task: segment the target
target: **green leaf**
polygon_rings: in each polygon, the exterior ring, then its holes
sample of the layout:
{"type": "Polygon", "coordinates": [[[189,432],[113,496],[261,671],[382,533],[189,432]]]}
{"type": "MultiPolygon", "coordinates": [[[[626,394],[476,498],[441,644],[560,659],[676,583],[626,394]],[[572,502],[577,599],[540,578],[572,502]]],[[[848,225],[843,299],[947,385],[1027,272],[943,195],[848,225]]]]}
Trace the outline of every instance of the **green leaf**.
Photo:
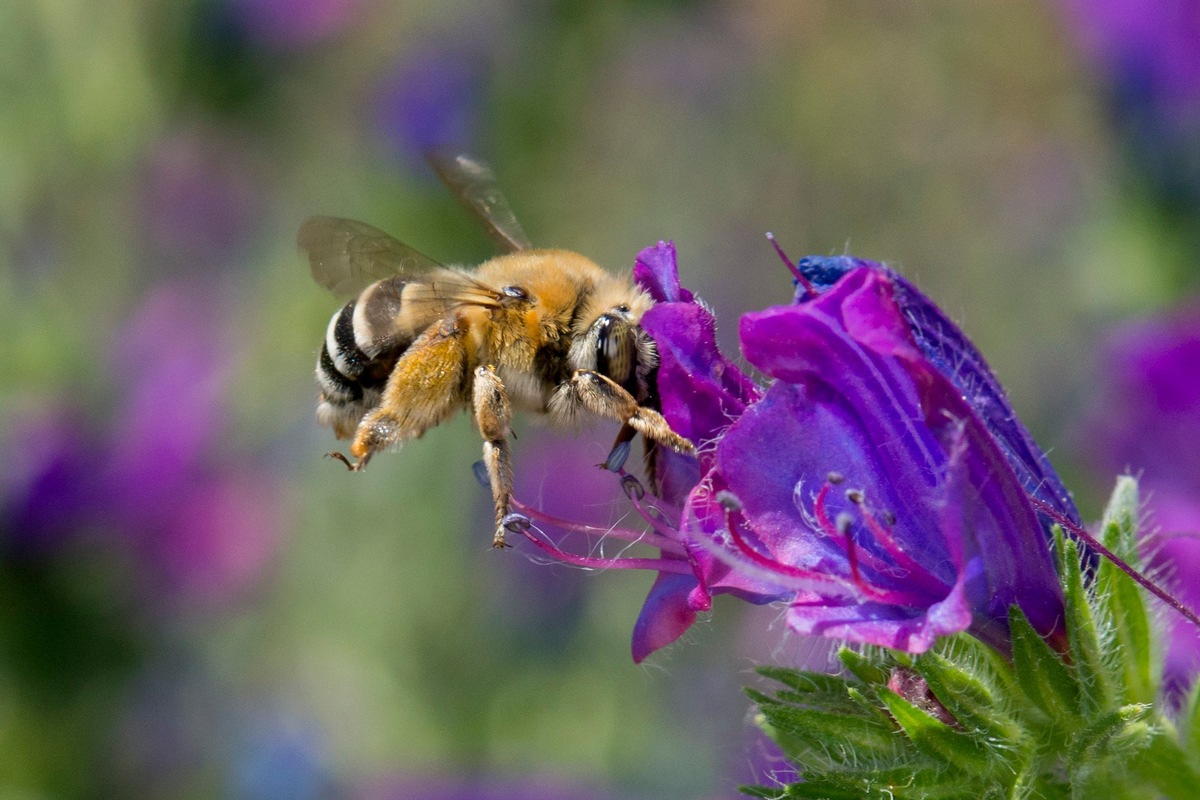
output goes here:
{"type": "Polygon", "coordinates": [[[892,691],[884,689],[880,691],[880,696],[894,719],[917,749],[928,756],[957,768],[975,773],[990,772],[993,765],[990,755],[994,754],[971,737],[938,720],[892,691]]]}
{"type": "Polygon", "coordinates": [[[1135,478],[1125,475],[1118,478],[1103,515],[1099,539],[1104,546],[1131,565],[1136,567],[1140,565],[1140,558],[1137,548],[1137,523],[1139,511],[1139,488],[1135,478]]]}
{"type": "Polygon", "coordinates": [[[846,685],[845,678],[835,675],[768,665],[759,667],[754,671],[763,677],[777,682],[794,690],[804,692],[844,692],[846,685]]]}
{"type": "Polygon", "coordinates": [[[1070,649],[1077,683],[1081,690],[1082,712],[1088,717],[1114,707],[1117,694],[1113,675],[1105,659],[1099,625],[1092,602],[1092,598],[1085,586],[1077,542],[1063,536],[1060,528],[1055,527],[1060,561],[1059,567],[1064,589],[1064,603],[1070,649]]]}
{"type": "Polygon", "coordinates": [[[1196,681],[1193,685],[1181,709],[1179,717],[1179,742],[1184,751],[1193,753],[1197,763],[1200,764],[1200,681],[1196,681]]]}
{"type": "Polygon", "coordinates": [[[991,739],[1012,745],[1020,742],[1023,737],[1022,728],[1009,713],[990,682],[986,680],[986,673],[979,664],[969,660],[959,663],[934,652],[928,652],[917,659],[915,669],[926,681],[933,695],[959,723],[991,739]]]}
{"type": "Polygon", "coordinates": [[[1009,618],[1012,643],[1013,664],[1019,686],[1034,708],[1039,710],[1048,720],[1051,726],[1065,732],[1081,726],[1080,711],[1080,689],[1072,670],[1033,628],[1019,607],[1014,605],[1010,610],[1009,618]]]}
{"type": "Polygon", "coordinates": [[[882,659],[878,657],[878,652],[872,649],[861,651],[846,647],[841,647],[838,653],[838,657],[847,670],[861,682],[868,685],[875,684],[886,685],[890,671],[888,667],[881,666],[882,659]]]}
{"type": "MultiPolygon", "coordinates": [[[[891,758],[897,751],[898,741],[893,727],[877,719],[865,716],[834,713],[781,704],[760,705],[760,718],[775,732],[772,736],[790,758],[801,754],[815,758],[829,768],[852,762],[857,758],[876,755],[891,758]]],[[[797,758],[797,763],[808,766],[805,760],[797,758]]]]}
{"type": "Polygon", "coordinates": [[[797,798],[805,800],[915,800],[954,800],[992,796],[984,794],[975,776],[958,773],[930,766],[905,765],[891,769],[844,773],[807,775],[803,783],[793,784],[786,789],[767,787],[739,787],[742,792],[761,798],[797,798]]]}
{"type": "MultiPolygon", "coordinates": [[[[1097,569],[1094,591],[1102,623],[1108,626],[1111,648],[1119,650],[1122,657],[1116,660],[1123,702],[1155,702],[1161,675],[1161,654],[1147,612],[1147,605],[1141,589],[1127,574],[1107,559],[1103,559],[1097,569]]],[[[1132,568],[1139,569],[1142,564],[1137,549],[1138,486],[1136,480],[1128,476],[1119,478],[1104,515],[1100,531],[1100,538],[1103,544],[1132,568]]]]}
{"type": "Polygon", "coordinates": [[[1166,797],[1175,800],[1194,800],[1200,783],[1200,775],[1189,761],[1184,752],[1168,731],[1159,733],[1148,746],[1129,760],[1129,768],[1166,797]]]}
{"type": "Polygon", "coordinates": [[[1152,723],[1151,706],[1143,704],[1131,704],[1116,709],[1100,716],[1086,728],[1073,737],[1068,755],[1069,763],[1085,771],[1108,759],[1129,757],[1150,745],[1156,733],[1152,723]]]}

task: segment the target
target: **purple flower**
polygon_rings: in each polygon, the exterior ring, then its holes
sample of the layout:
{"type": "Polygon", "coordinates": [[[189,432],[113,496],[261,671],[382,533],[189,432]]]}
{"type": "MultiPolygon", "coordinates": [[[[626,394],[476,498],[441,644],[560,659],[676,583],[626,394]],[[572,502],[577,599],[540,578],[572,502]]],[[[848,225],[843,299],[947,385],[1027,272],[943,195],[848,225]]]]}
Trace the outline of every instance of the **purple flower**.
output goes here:
{"type": "Polygon", "coordinates": [[[410,56],[395,69],[378,91],[375,112],[378,126],[393,150],[413,168],[424,167],[426,153],[443,148],[453,148],[471,152],[481,123],[481,97],[487,65],[477,50],[469,51],[461,47],[427,47],[410,56]]]}
{"type": "MultiPolygon", "coordinates": [[[[1200,454],[1196,447],[1200,435],[1200,304],[1193,304],[1156,318],[1127,324],[1113,334],[1102,349],[1100,391],[1083,432],[1090,460],[1107,480],[1114,474],[1129,471],[1139,476],[1139,485],[1147,507],[1148,537],[1144,545],[1151,571],[1161,575],[1176,597],[1191,608],[1200,607],[1200,454]]],[[[1167,615],[1168,641],[1164,678],[1169,690],[1186,690],[1200,673],[1200,636],[1192,624],[1176,614],[1167,615]]]]}
{"type": "Polygon", "coordinates": [[[1131,323],[1115,331],[1103,348],[1100,362],[1103,372],[1099,397],[1086,428],[1085,440],[1092,460],[1109,476],[1129,469],[1140,475],[1143,488],[1155,492],[1165,491],[1182,496],[1200,497],[1200,450],[1194,444],[1200,440],[1200,331],[1200,302],[1157,318],[1131,323]]]}
{"type": "Polygon", "coordinates": [[[678,283],[673,246],[661,244],[640,254],[634,277],[658,301],[642,322],[660,350],[659,388],[663,413],[676,431],[697,443],[699,458],[664,457],[658,474],[664,510],[633,499],[655,531],[645,539],[662,550],[662,556],[637,565],[660,571],[634,632],[635,660],[678,637],[716,593],[730,593],[756,603],[785,600],[793,630],[919,652],[928,649],[938,636],[966,630],[999,647],[1006,646],[1008,609],[1015,602],[1048,637],[1061,634],[1062,600],[1044,527],[1033,502],[1073,518],[1077,516],[1069,495],[1012,411],[1005,396],[978,352],[935,306],[898,275],[878,265],[846,258],[802,261],[803,283],[794,303],[743,316],[740,331],[743,354],[773,382],[763,391],[716,348],[713,315],[678,283]]]}
{"type": "Polygon", "coordinates": [[[1137,0],[1064,0],[1069,30],[1099,74],[1117,130],[1138,171],[1164,199],[1193,206],[1200,201],[1200,163],[1195,156],[1200,130],[1200,4],[1197,0],[1158,0],[1148,3],[1137,0]]]}
{"type": "MultiPolygon", "coordinates": [[[[1174,597],[1190,608],[1200,608],[1200,500],[1195,497],[1184,499],[1155,493],[1150,499],[1151,507],[1148,516],[1153,532],[1145,544],[1150,554],[1148,568],[1154,574],[1162,575],[1172,589],[1174,597]]],[[[1166,650],[1163,667],[1163,683],[1168,697],[1183,697],[1191,688],[1200,672],[1200,631],[1189,621],[1177,614],[1169,614],[1165,617],[1166,629],[1166,650]]]]}
{"type": "Polygon", "coordinates": [[[349,794],[355,800],[405,800],[409,798],[422,798],[426,800],[598,800],[617,797],[612,792],[556,778],[539,776],[520,777],[496,775],[480,776],[424,775],[406,775],[382,781],[349,794]]]}
{"type": "Polygon", "coordinates": [[[284,49],[301,48],[328,38],[347,27],[359,11],[361,0],[228,0],[233,12],[249,34],[264,43],[284,49]]]}
{"type": "Polygon", "coordinates": [[[930,648],[937,636],[969,629],[987,642],[1003,642],[1008,607],[1017,602],[1040,630],[1049,634],[1061,623],[1061,598],[1045,535],[1025,490],[987,426],[962,393],[919,348],[897,299],[897,285],[888,271],[863,261],[826,291],[796,304],[744,316],[740,333],[746,359],[775,380],[768,392],[729,429],[717,447],[717,468],[689,499],[695,532],[710,539],[730,561],[767,576],[775,575],[797,590],[788,615],[792,629],[917,652],[930,648]]]}
{"type": "Polygon", "coordinates": [[[141,169],[139,221],[145,249],[144,258],[158,269],[168,268],[193,276],[242,261],[248,245],[261,224],[264,203],[263,178],[257,174],[249,153],[232,137],[218,135],[211,131],[199,129],[175,133],[159,141],[141,169]]]}
{"type": "Polygon", "coordinates": [[[71,412],[60,411],[19,424],[9,448],[35,455],[12,462],[0,502],[0,540],[11,553],[46,556],[89,533],[89,541],[136,559],[139,586],[155,599],[191,609],[221,605],[242,595],[266,573],[281,539],[281,494],[273,478],[246,459],[216,454],[223,430],[231,356],[218,337],[224,326],[211,297],[203,290],[172,285],[155,289],[116,339],[111,370],[122,390],[116,417],[107,426],[82,427],[71,412]]]}

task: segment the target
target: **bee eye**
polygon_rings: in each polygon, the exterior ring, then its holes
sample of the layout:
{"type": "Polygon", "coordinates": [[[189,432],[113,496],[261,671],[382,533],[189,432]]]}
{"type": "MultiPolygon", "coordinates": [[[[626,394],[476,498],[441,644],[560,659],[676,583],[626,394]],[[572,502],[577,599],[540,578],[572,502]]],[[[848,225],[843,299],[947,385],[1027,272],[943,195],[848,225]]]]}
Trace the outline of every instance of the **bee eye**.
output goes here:
{"type": "Polygon", "coordinates": [[[528,299],[528,293],[522,288],[518,286],[505,286],[502,290],[507,297],[519,300],[524,300],[528,299]]]}
{"type": "Polygon", "coordinates": [[[615,310],[621,313],[627,313],[630,311],[630,307],[626,304],[623,303],[617,306],[616,306],[615,310]]]}

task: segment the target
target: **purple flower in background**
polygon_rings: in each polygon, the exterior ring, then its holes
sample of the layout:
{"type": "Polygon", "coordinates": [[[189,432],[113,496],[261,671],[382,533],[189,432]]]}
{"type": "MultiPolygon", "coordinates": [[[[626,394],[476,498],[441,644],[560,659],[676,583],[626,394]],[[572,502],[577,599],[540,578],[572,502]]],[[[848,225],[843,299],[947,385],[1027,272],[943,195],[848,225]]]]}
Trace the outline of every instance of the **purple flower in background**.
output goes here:
{"type": "Polygon", "coordinates": [[[479,128],[482,87],[487,68],[477,49],[469,51],[459,46],[452,48],[424,48],[408,56],[385,81],[378,91],[375,112],[378,126],[392,149],[414,168],[424,168],[425,153],[441,148],[453,148],[472,152],[479,128]]]}
{"type": "Polygon", "coordinates": [[[19,455],[20,470],[9,470],[0,477],[3,481],[0,501],[0,550],[15,556],[38,557],[53,553],[73,538],[82,522],[101,499],[100,490],[93,480],[103,460],[97,439],[79,416],[64,408],[54,408],[14,420],[6,450],[19,455]]]}
{"type": "MultiPolygon", "coordinates": [[[[1102,374],[1098,398],[1086,424],[1083,437],[1091,459],[1105,477],[1128,470],[1137,476],[1147,508],[1148,539],[1144,542],[1151,570],[1162,575],[1178,599],[1193,609],[1200,606],[1200,447],[1200,304],[1194,304],[1157,318],[1128,324],[1112,335],[1101,351],[1102,374]]],[[[1164,678],[1169,689],[1187,690],[1200,672],[1200,634],[1189,621],[1173,614],[1167,616],[1168,644],[1164,678]]]]}
{"type": "Polygon", "coordinates": [[[1105,344],[1100,357],[1103,373],[1097,405],[1090,414],[1085,439],[1092,460],[1109,476],[1129,469],[1140,476],[1142,487],[1152,492],[1200,498],[1200,408],[1200,302],[1161,317],[1129,324],[1116,331],[1105,344]]]}
{"type": "Polygon", "coordinates": [[[328,38],[348,26],[359,10],[362,0],[228,0],[232,11],[249,35],[262,42],[281,48],[297,48],[307,46],[328,38]]]}
{"type": "Polygon", "coordinates": [[[1115,123],[1135,167],[1165,199],[1190,205],[1200,202],[1200,159],[1196,156],[1200,135],[1200,2],[1196,0],[1156,0],[1148,3],[1137,0],[1064,0],[1070,31],[1101,76],[1115,123]]]}
{"type": "Polygon", "coordinates": [[[484,776],[408,775],[375,782],[375,784],[353,792],[349,796],[355,800],[407,800],[412,797],[427,800],[612,800],[618,796],[609,791],[547,776],[518,777],[495,775],[484,776]]]}
{"type": "Polygon", "coordinates": [[[249,154],[236,139],[209,131],[193,130],[164,137],[149,155],[142,169],[140,221],[146,260],[160,270],[167,267],[192,275],[201,274],[213,267],[225,267],[239,260],[261,222],[263,201],[262,177],[257,174],[249,154]]]}
{"type": "Polygon", "coordinates": [[[111,373],[118,378],[120,394],[116,419],[106,426],[81,427],[65,412],[19,424],[13,443],[34,456],[14,463],[15,470],[6,476],[3,502],[4,544],[14,554],[50,555],[60,546],[85,540],[130,555],[138,565],[139,588],[152,592],[156,600],[191,608],[219,605],[239,597],[260,579],[273,560],[281,534],[281,496],[274,480],[250,461],[216,453],[224,429],[225,395],[230,375],[230,351],[220,342],[221,316],[207,291],[170,284],[152,291],[116,340],[111,373]]]}
{"type": "Polygon", "coordinates": [[[660,509],[647,508],[636,492],[631,496],[655,532],[643,540],[661,549],[661,559],[611,560],[609,566],[639,566],[660,571],[634,632],[635,660],[679,637],[715,593],[730,593],[755,603],[786,600],[793,630],[920,652],[930,647],[938,636],[966,630],[1003,649],[1006,645],[1008,608],[1016,602],[1041,632],[1052,637],[1061,634],[1062,600],[1045,529],[1033,501],[1068,517],[1077,516],[1069,495],[1013,413],[1003,392],[976,350],[931,302],[893,272],[872,263],[847,259],[802,261],[804,282],[793,304],[744,316],[739,333],[745,357],[774,382],[764,391],[716,349],[713,315],[678,283],[673,246],[661,244],[640,254],[634,277],[658,302],[642,321],[661,351],[658,387],[664,414],[675,430],[698,444],[697,460],[668,455],[659,462],[660,509]]]}
{"type": "MultiPolygon", "coordinates": [[[[1190,502],[1153,495],[1149,520],[1155,531],[1146,543],[1150,553],[1148,569],[1164,577],[1176,598],[1190,608],[1200,607],[1200,502],[1194,499],[1190,502]]],[[[1165,618],[1167,626],[1166,650],[1163,667],[1163,683],[1168,696],[1183,697],[1191,689],[1200,671],[1200,633],[1191,622],[1173,613],[1165,618]]]]}
{"type": "Polygon", "coordinates": [[[122,377],[128,392],[115,428],[109,468],[103,476],[110,509],[128,541],[154,569],[151,574],[162,594],[188,604],[219,604],[240,596],[262,575],[274,557],[281,534],[281,496],[272,478],[252,462],[218,458],[215,451],[225,429],[226,399],[233,362],[231,348],[221,341],[222,317],[212,297],[202,289],[175,285],[154,290],[122,333],[116,348],[116,373],[122,377]]]}

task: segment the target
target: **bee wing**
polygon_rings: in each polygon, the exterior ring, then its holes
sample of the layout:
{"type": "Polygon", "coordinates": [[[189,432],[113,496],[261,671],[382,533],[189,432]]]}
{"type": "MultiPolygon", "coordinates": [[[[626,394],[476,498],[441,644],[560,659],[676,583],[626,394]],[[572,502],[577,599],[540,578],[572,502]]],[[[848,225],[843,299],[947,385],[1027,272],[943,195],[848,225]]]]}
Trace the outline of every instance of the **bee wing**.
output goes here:
{"type": "Polygon", "coordinates": [[[461,153],[434,152],[427,154],[428,159],[439,176],[466,208],[482,220],[489,235],[506,250],[513,252],[531,248],[532,244],[522,228],[500,188],[493,170],[484,162],[461,153]]]}
{"type": "Polygon", "coordinates": [[[297,236],[298,245],[307,255],[313,276],[317,283],[340,296],[348,296],[381,279],[396,276],[413,276],[440,267],[439,263],[371,225],[348,219],[324,216],[308,218],[301,226],[297,236]]]}

